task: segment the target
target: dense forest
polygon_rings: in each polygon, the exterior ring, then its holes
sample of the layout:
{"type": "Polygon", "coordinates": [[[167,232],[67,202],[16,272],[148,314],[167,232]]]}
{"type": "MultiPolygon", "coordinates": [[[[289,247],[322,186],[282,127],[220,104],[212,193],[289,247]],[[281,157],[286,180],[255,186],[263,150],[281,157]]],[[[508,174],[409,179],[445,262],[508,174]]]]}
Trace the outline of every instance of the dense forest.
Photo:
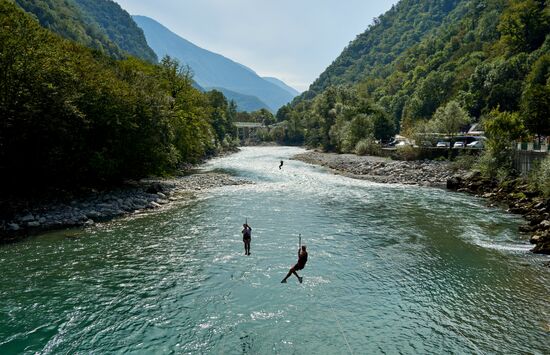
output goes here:
{"type": "Polygon", "coordinates": [[[389,11],[375,20],[371,26],[354,40],[307,91],[277,112],[277,119],[286,123],[285,139],[289,142],[301,141],[310,146],[339,152],[368,151],[368,147],[376,142],[385,141],[398,132],[413,137],[417,132],[447,133],[450,128],[480,122],[486,126],[488,135],[496,142],[508,142],[523,136],[550,135],[550,15],[549,2],[542,0],[477,0],[473,1],[445,0],[402,0],[389,11]]]}
{"type": "Polygon", "coordinates": [[[115,58],[121,59],[127,57],[129,54],[153,63],[158,61],[157,56],[147,44],[142,30],[135,24],[130,15],[117,4],[110,0],[15,0],[15,3],[38,20],[42,26],[66,38],[77,42],[85,46],[99,50],[115,58]]]}
{"type": "Polygon", "coordinates": [[[181,163],[197,161],[221,147],[233,144],[233,121],[236,114],[235,106],[227,102],[222,93],[215,91],[203,93],[194,88],[191,75],[176,61],[166,56],[157,66],[133,57],[120,60],[61,37],[44,28],[32,17],[10,2],[0,1],[0,8],[0,146],[0,174],[6,179],[1,190],[13,192],[23,187],[65,186],[116,182],[126,178],[137,178],[152,174],[160,175],[174,171],[181,163]]]}

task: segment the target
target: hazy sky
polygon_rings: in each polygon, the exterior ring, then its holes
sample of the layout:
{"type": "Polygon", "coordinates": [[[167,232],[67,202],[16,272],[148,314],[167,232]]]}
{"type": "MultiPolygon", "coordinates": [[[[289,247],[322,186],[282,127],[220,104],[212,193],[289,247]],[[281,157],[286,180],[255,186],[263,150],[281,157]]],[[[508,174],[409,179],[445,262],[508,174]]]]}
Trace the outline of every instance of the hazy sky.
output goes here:
{"type": "Polygon", "coordinates": [[[114,0],[132,15],[143,15],[153,18],[182,37],[205,49],[218,53],[249,67],[262,76],[274,76],[301,91],[305,90],[340,53],[350,41],[365,30],[374,18],[390,9],[398,0],[114,0]]]}

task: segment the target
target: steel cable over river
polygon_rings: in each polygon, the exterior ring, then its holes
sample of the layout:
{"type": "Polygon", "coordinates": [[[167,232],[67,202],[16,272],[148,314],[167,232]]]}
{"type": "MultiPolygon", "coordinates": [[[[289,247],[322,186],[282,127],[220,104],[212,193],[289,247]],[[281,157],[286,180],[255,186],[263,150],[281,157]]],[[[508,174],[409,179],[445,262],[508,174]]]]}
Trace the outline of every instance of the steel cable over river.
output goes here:
{"type": "Polygon", "coordinates": [[[0,354],[131,353],[212,353],[217,354],[260,353],[374,354],[379,353],[517,353],[546,354],[550,348],[550,270],[542,266],[541,257],[529,253],[530,244],[517,234],[520,219],[497,208],[488,208],[482,199],[441,189],[390,184],[379,184],[332,174],[329,170],[288,159],[304,149],[284,147],[245,148],[237,154],[209,161],[201,170],[223,172],[255,182],[250,184],[221,187],[198,192],[186,200],[153,212],[124,218],[79,230],[53,232],[0,248],[0,354]],[[293,275],[286,284],[279,283],[296,260],[299,233],[310,254],[301,285],[293,275]],[[245,256],[240,229],[246,218],[252,229],[251,256],[245,256]]]}

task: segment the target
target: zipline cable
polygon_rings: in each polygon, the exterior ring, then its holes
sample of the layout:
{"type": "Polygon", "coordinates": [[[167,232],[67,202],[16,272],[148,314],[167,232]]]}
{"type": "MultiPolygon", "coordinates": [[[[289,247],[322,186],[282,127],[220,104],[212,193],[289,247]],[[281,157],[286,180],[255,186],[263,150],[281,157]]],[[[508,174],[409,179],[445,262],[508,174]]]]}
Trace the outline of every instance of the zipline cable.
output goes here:
{"type": "MultiPolygon", "coordinates": [[[[339,329],[346,344],[350,354],[352,355],[354,354],[349,343],[342,326],[332,305],[328,296],[325,291],[323,287],[320,287],[323,292],[335,319],[339,329]]],[[[301,250],[301,234],[299,234],[299,250],[301,250]]]]}
{"type": "Polygon", "coordinates": [[[323,287],[320,287],[324,294],[327,299],[328,305],[332,312],[337,324],[339,329],[346,344],[350,354],[352,355],[354,354],[343,329],[334,309],[326,292],[323,287]]]}

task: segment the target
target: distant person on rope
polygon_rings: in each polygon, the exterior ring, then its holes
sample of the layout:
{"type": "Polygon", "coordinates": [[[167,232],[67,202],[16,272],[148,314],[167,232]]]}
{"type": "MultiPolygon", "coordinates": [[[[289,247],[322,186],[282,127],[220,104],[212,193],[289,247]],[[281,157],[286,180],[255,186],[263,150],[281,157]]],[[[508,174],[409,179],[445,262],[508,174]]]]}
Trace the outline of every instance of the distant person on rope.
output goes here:
{"type": "Polygon", "coordinates": [[[285,277],[281,282],[282,283],[286,283],[288,278],[293,274],[297,277],[300,283],[302,283],[303,279],[303,278],[298,275],[296,271],[304,269],[305,266],[307,262],[308,256],[305,245],[303,245],[298,251],[298,262],[292,267],[290,269],[288,273],[285,277]]]}
{"type": "Polygon", "coordinates": [[[280,161],[279,169],[281,169],[283,165],[283,160],[280,161]]]}
{"type": "Polygon", "coordinates": [[[245,255],[250,255],[251,232],[252,230],[250,226],[247,223],[243,224],[243,230],[242,230],[244,246],[245,250],[245,255]]]}

